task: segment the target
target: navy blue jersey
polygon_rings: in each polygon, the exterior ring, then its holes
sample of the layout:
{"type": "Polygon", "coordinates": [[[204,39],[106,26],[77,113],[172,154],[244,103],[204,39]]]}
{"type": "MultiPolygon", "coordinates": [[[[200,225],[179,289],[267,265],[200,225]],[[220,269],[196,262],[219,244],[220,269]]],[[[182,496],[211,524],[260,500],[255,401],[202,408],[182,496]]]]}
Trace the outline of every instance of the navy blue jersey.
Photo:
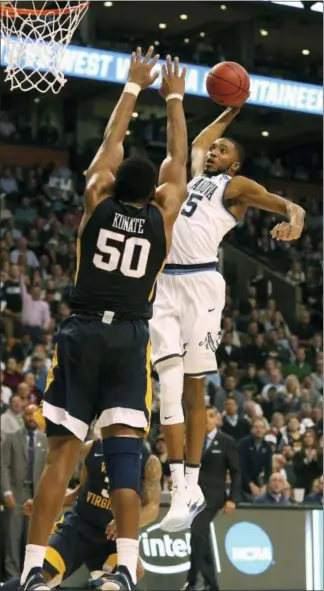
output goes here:
{"type": "Polygon", "coordinates": [[[140,208],[118,201],[113,198],[106,198],[96,208],[88,222],[78,243],[75,285],[70,292],[70,305],[73,312],[98,312],[111,311],[127,320],[151,319],[156,279],[163,265],[166,255],[166,241],[163,217],[157,207],[149,203],[140,208]]]}
{"type": "MultiPolygon", "coordinates": [[[[88,472],[88,477],[82,488],[80,493],[73,507],[75,512],[82,521],[102,531],[104,531],[108,524],[113,518],[108,489],[108,478],[106,475],[102,444],[102,440],[96,440],[93,444],[85,461],[85,465],[88,472]]],[[[141,473],[141,478],[143,483],[145,476],[145,467],[150,454],[143,445],[141,473]]]]}

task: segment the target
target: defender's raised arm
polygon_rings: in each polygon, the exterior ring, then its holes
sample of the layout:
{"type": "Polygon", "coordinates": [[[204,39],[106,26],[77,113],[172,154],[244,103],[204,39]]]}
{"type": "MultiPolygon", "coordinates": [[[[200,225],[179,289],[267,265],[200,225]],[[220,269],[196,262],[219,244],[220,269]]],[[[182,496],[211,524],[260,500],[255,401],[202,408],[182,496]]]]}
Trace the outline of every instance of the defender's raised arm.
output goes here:
{"type": "Polygon", "coordinates": [[[143,60],[140,46],[132,53],[129,72],[127,81],[120,98],[110,118],[104,134],[103,142],[98,151],[87,172],[86,177],[85,210],[86,214],[90,215],[95,207],[103,198],[107,197],[114,181],[114,177],[117,169],[123,160],[124,156],[123,143],[136,102],[139,92],[148,87],[155,81],[158,76],[158,72],[152,73],[153,68],[159,59],[159,54],[151,59],[155,47],[151,46],[143,60]]]}
{"type": "Polygon", "coordinates": [[[173,67],[171,55],[166,57],[167,64],[162,67],[162,82],[160,90],[161,96],[166,100],[167,106],[167,155],[160,168],[159,181],[159,187],[156,192],[155,200],[158,206],[162,209],[164,217],[168,219],[173,223],[177,216],[182,203],[186,197],[187,191],[187,181],[186,166],[188,155],[188,144],[187,129],[183,105],[183,98],[185,90],[185,85],[186,67],[180,73],[179,58],[175,58],[173,67]]]}

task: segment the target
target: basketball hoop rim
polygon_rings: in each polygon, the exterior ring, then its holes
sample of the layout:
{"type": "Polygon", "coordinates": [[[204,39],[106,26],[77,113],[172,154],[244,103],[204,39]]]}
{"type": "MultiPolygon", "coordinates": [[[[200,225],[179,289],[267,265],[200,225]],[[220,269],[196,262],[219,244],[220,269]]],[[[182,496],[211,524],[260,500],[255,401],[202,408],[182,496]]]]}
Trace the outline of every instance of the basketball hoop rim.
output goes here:
{"type": "Polygon", "coordinates": [[[0,4],[0,17],[5,15],[14,17],[17,16],[26,16],[30,15],[35,16],[41,16],[52,15],[56,16],[61,15],[68,14],[77,10],[81,10],[82,11],[88,8],[90,1],[84,1],[75,6],[69,7],[62,9],[47,9],[39,10],[31,9],[15,8],[6,4],[0,4]]]}

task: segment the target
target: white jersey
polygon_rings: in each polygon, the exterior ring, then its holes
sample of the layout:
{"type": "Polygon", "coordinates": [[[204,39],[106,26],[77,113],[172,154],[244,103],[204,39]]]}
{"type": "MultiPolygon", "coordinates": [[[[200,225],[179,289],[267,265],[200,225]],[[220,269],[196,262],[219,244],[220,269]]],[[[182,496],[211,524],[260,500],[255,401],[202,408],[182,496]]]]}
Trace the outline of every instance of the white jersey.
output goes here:
{"type": "Polygon", "coordinates": [[[224,206],[223,198],[226,187],[233,178],[227,175],[222,174],[214,176],[200,175],[191,180],[188,185],[188,196],[181,209],[173,228],[172,246],[167,259],[168,264],[188,265],[213,262],[217,260],[217,254],[218,248],[225,235],[235,226],[237,222],[234,217],[224,206]]]}

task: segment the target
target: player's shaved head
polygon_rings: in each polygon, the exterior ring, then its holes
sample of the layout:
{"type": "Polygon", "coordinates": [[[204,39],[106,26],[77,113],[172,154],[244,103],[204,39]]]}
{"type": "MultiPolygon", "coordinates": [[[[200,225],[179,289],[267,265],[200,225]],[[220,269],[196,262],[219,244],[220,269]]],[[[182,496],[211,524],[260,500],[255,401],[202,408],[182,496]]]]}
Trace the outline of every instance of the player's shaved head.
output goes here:
{"type": "Polygon", "coordinates": [[[150,200],[153,195],[157,182],[157,173],[155,165],[148,158],[134,157],[130,157],[121,164],[116,173],[114,189],[114,196],[117,200],[132,203],[144,203],[150,200]]]}
{"type": "Polygon", "coordinates": [[[229,137],[226,137],[222,139],[224,139],[231,143],[234,147],[236,152],[237,158],[237,159],[240,163],[240,168],[241,168],[244,162],[245,158],[245,151],[242,145],[235,140],[229,137]]]}

